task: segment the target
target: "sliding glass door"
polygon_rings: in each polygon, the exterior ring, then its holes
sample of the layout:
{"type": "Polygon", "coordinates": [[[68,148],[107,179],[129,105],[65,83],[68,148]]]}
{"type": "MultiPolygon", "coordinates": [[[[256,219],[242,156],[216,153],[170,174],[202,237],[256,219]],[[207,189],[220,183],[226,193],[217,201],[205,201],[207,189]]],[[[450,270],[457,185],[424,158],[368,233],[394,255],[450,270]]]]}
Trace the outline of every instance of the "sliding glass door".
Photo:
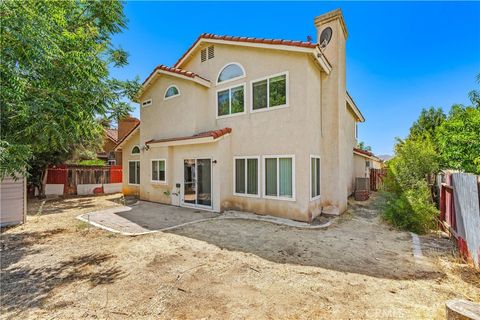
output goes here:
{"type": "Polygon", "coordinates": [[[186,205],[212,208],[211,186],[211,180],[212,172],[211,159],[184,159],[184,186],[183,203],[186,205]]]}

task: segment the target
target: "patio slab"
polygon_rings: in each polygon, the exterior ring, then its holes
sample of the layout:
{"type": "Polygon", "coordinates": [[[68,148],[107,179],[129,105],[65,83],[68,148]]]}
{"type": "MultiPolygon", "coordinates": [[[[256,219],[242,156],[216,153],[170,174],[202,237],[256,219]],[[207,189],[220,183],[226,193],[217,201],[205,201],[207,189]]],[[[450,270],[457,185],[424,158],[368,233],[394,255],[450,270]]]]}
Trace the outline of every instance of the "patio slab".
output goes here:
{"type": "Polygon", "coordinates": [[[154,203],[143,201],[139,201],[137,204],[130,207],[126,206],[111,208],[92,212],[78,216],[78,219],[109,231],[120,233],[127,235],[137,235],[160,231],[196,222],[208,220],[219,217],[219,214],[212,212],[154,203]]]}
{"type": "Polygon", "coordinates": [[[126,235],[138,235],[161,231],[166,231],[183,227],[191,224],[221,219],[222,220],[250,220],[270,223],[302,229],[321,229],[329,227],[335,220],[335,218],[328,219],[319,224],[312,224],[271,216],[231,210],[226,211],[222,214],[190,208],[179,207],[151,202],[139,201],[136,205],[116,207],[84,214],[76,218],[100,228],[113,232],[120,233],[126,235]]]}

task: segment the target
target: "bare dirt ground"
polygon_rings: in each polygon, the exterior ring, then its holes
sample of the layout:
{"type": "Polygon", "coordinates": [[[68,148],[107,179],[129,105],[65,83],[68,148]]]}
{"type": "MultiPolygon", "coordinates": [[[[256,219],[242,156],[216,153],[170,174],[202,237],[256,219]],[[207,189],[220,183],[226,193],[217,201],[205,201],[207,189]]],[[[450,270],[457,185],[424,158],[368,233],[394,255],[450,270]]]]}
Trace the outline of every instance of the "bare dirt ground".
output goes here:
{"type": "Polygon", "coordinates": [[[456,259],[451,243],[434,235],[421,237],[424,262],[416,263],[412,254],[410,234],[394,230],[379,220],[378,213],[378,198],[362,203],[352,202],[351,209],[326,230],[304,230],[257,221],[233,220],[208,221],[167,232],[133,237],[123,236],[95,228],[74,218],[79,214],[117,205],[118,195],[49,201],[42,206],[40,201],[30,202],[29,215],[26,225],[4,230],[1,237],[1,318],[41,318],[56,319],[79,318],[122,319],[393,319],[441,319],[445,317],[444,304],[447,299],[459,298],[480,302],[480,275],[456,259]]]}

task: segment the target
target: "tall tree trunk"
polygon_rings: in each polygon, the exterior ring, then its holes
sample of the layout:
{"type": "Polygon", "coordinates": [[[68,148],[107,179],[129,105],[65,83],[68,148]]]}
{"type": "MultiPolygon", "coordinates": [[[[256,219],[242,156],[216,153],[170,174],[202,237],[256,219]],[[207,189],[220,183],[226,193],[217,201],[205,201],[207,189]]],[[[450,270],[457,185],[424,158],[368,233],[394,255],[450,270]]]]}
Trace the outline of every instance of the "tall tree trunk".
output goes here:
{"type": "Polygon", "coordinates": [[[40,186],[39,195],[40,198],[44,198],[46,197],[45,192],[46,185],[48,176],[48,165],[46,165],[42,172],[42,177],[40,186]]]}

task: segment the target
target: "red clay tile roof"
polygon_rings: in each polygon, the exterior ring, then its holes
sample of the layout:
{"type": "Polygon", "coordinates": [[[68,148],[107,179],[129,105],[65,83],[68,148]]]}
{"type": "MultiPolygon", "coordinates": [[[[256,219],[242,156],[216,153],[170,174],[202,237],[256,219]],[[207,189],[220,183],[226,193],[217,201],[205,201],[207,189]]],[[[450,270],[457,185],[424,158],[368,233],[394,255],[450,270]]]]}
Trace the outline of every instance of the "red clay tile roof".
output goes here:
{"type": "Polygon", "coordinates": [[[375,157],[375,154],[369,151],[364,150],[357,148],[355,148],[354,146],[353,151],[356,152],[372,157],[379,159],[381,161],[376,155],[375,157]]]}
{"type": "Polygon", "coordinates": [[[112,129],[108,128],[107,130],[106,128],[106,133],[108,137],[116,142],[117,142],[118,138],[118,130],[116,129],[112,129]]]}
{"type": "Polygon", "coordinates": [[[257,43],[277,45],[282,45],[298,47],[310,48],[314,49],[317,45],[316,43],[304,41],[298,41],[278,39],[271,39],[248,37],[242,37],[210,34],[206,33],[202,33],[196,40],[192,45],[180,58],[175,64],[174,66],[177,67],[181,61],[185,58],[201,39],[207,39],[220,40],[242,42],[257,43]]]}
{"type": "Polygon", "coordinates": [[[212,137],[214,140],[225,135],[229,133],[231,133],[232,129],[227,127],[226,128],[215,130],[213,130],[193,135],[180,137],[161,139],[155,140],[153,139],[146,142],[146,144],[155,143],[169,142],[187,140],[201,138],[212,137]]]}
{"type": "Polygon", "coordinates": [[[163,65],[158,65],[145,80],[143,83],[144,84],[153,76],[156,71],[161,70],[165,71],[182,75],[188,77],[193,78],[197,77],[209,82],[210,80],[200,76],[197,74],[193,72],[181,69],[180,68],[170,67],[163,65]]]}

